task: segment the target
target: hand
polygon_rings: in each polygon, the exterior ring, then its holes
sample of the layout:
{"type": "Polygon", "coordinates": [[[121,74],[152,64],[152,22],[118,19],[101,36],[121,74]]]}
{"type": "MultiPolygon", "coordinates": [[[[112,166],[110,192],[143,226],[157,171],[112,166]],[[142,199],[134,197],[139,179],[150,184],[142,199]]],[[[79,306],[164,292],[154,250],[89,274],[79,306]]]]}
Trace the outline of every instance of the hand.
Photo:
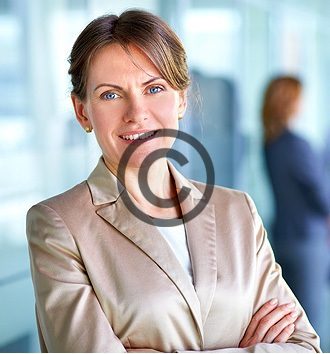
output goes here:
{"type": "Polygon", "coordinates": [[[261,307],[253,316],[239,345],[240,348],[251,346],[260,343],[286,342],[293,332],[295,327],[294,323],[298,317],[298,313],[294,309],[296,304],[291,303],[278,306],[278,299],[272,299],[261,307]]]}

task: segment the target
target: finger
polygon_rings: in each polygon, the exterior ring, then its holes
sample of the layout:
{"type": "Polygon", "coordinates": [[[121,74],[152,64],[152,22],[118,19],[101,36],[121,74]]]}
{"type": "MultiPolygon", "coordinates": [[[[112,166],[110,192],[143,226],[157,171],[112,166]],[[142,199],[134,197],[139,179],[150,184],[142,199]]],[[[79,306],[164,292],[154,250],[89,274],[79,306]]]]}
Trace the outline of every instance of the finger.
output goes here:
{"type": "Polygon", "coordinates": [[[263,340],[263,342],[268,343],[272,343],[282,332],[287,327],[295,322],[298,316],[298,314],[295,310],[284,317],[278,322],[271,327],[266,334],[263,340]]]}
{"type": "Polygon", "coordinates": [[[262,306],[253,316],[239,345],[243,344],[244,345],[253,335],[258,325],[260,320],[269,313],[277,306],[278,302],[278,300],[274,298],[269,301],[262,306]]]}
{"type": "Polygon", "coordinates": [[[265,336],[269,329],[282,319],[285,316],[292,311],[295,306],[295,305],[292,301],[292,303],[281,305],[276,308],[260,320],[258,325],[253,336],[255,337],[258,342],[263,342],[263,340],[265,336]]]}
{"type": "Polygon", "coordinates": [[[295,324],[293,323],[284,328],[283,330],[274,340],[273,342],[276,343],[282,343],[287,342],[287,341],[294,331],[295,327],[295,324]]]}

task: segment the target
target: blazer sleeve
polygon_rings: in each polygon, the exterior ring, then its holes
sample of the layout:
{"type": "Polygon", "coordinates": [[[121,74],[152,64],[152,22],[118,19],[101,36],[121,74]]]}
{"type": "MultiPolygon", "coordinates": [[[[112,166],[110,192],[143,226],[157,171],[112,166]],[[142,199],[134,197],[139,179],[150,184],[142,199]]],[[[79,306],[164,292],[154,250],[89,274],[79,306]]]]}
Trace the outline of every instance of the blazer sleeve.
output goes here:
{"type": "Polygon", "coordinates": [[[254,225],[256,240],[256,282],[255,297],[253,309],[253,314],[264,304],[272,298],[278,298],[280,303],[287,303],[292,301],[296,303],[296,309],[299,314],[298,318],[295,323],[295,329],[293,333],[286,343],[261,343],[247,348],[237,349],[240,352],[320,352],[319,338],[309,322],[305,313],[295,296],[282,277],[280,266],[275,262],[275,258],[260,217],[253,202],[250,197],[246,195],[247,201],[250,208],[254,225]]]}
{"type": "Polygon", "coordinates": [[[92,287],[75,241],[65,223],[55,211],[46,205],[38,204],[30,209],[27,216],[27,230],[32,278],[34,286],[36,301],[36,308],[41,347],[42,351],[55,352],[126,352],[123,345],[114,333],[104,313],[92,287]]]}

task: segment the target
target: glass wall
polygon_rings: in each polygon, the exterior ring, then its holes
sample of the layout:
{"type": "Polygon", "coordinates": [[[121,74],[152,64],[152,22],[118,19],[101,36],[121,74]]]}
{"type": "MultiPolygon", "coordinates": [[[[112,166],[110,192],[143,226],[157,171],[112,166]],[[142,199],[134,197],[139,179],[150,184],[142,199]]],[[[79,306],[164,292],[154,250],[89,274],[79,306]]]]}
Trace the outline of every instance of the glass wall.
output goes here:
{"type": "MultiPolygon", "coordinates": [[[[296,127],[318,149],[324,148],[329,128],[330,45],[330,27],[329,23],[330,5],[329,0],[134,0],[55,0],[0,0],[0,231],[0,351],[38,351],[34,314],[34,303],[25,233],[25,216],[29,207],[37,202],[67,189],[86,178],[96,163],[100,153],[92,134],[86,135],[75,120],[71,106],[67,58],[74,40],[83,27],[94,17],[109,12],[119,13],[127,8],[136,7],[147,9],[161,16],[173,26],[186,46],[193,82],[190,92],[190,108],[180,127],[197,137],[208,150],[214,163],[217,184],[243,189],[252,195],[267,227],[271,223],[273,210],[271,193],[264,171],[261,149],[260,103],[264,86],[270,77],[279,73],[298,74],[306,82],[305,110],[296,127]]],[[[179,146],[191,159],[184,172],[193,179],[205,179],[205,173],[188,147],[179,146]]]]}

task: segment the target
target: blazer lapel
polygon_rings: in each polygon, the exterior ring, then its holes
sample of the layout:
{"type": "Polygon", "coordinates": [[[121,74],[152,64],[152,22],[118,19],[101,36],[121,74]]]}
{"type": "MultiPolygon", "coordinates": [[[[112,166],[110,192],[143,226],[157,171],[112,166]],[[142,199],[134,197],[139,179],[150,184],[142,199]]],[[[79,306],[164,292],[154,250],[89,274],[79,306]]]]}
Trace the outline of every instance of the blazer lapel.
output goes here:
{"type": "Polygon", "coordinates": [[[156,226],[147,224],[136,217],[127,209],[122,198],[123,187],[117,184],[117,178],[107,169],[101,157],[99,164],[87,180],[91,191],[94,204],[99,206],[96,213],[114,227],[137,246],[161,268],[175,285],[186,301],[192,313],[202,340],[203,341],[202,319],[200,305],[196,292],[187,275],[168,244],[158,230],[156,226]]]}
{"type": "Polygon", "coordinates": [[[178,191],[184,186],[191,189],[188,197],[180,204],[183,216],[194,209],[198,203],[203,203],[205,207],[195,218],[185,221],[185,225],[187,236],[187,240],[192,264],[194,283],[196,292],[200,301],[202,320],[204,324],[208,315],[213,299],[217,282],[216,236],[216,229],[214,205],[203,201],[203,194],[192,184],[181,175],[169,164],[172,175],[174,178],[178,191]]]}
{"type": "Polygon", "coordinates": [[[97,214],[107,221],[126,237],[129,239],[159,266],[167,275],[174,284],[185,299],[192,313],[202,339],[203,337],[202,325],[199,301],[192,284],[188,276],[177,259],[167,242],[158,230],[156,226],[150,225],[136,218],[126,207],[121,197],[115,203],[102,207],[97,210],[97,214]]]}
{"type": "Polygon", "coordinates": [[[195,218],[185,223],[188,245],[191,257],[194,281],[196,292],[200,301],[202,320],[204,324],[208,315],[213,299],[217,282],[217,270],[216,247],[216,233],[214,215],[214,205],[206,205],[204,210],[195,218]]]}

